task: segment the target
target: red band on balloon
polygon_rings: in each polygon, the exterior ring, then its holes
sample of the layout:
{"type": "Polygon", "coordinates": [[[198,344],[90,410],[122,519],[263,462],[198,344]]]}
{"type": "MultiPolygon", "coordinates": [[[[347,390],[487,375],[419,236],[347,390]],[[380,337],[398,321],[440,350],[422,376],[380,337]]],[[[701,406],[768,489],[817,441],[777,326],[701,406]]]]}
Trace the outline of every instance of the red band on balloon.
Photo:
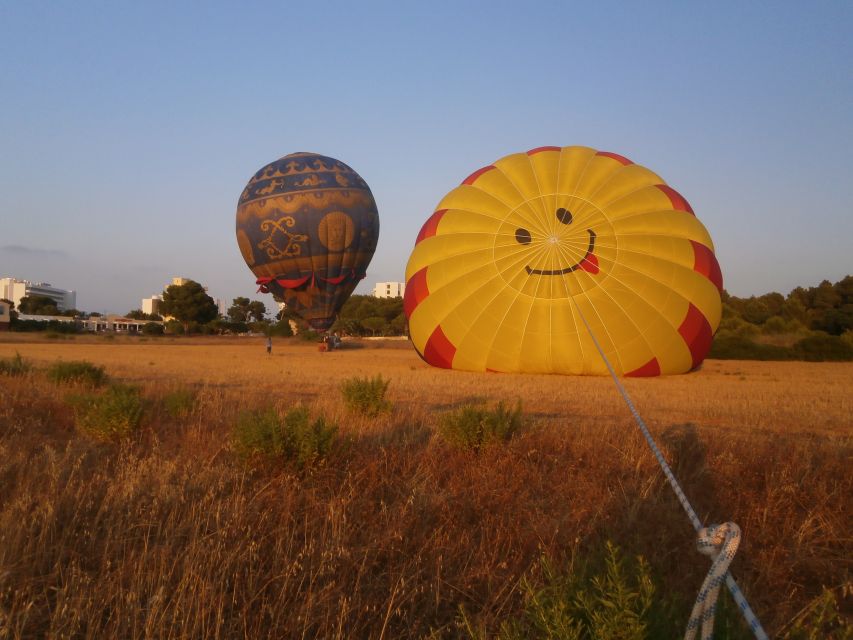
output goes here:
{"type": "Polygon", "coordinates": [[[713,336],[710,324],[700,310],[690,302],[687,314],[678,330],[679,334],[683,337],[692,357],[692,368],[697,367],[703,360],[710,349],[713,336]]]}
{"type": "Polygon", "coordinates": [[[694,271],[700,273],[705,276],[722,292],[723,288],[723,280],[721,270],[718,262],[714,254],[709,248],[702,244],[695,241],[691,240],[691,244],[694,250],[694,271]]]}
{"type": "Polygon", "coordinates": [[[426,344],[423,356],[425,361],[434,366],[445,368],[452,368],[452,362],[456,351],[455,347],[446,336],[439,325],[431,335],[426,344]]]}
{"type": "Polygon", "coordinates": [[[527,156],[531,156],[541,152],[548,151],[556,151],[560,152],[561,148],[557,146],[542,146],[527,151],[527,156]]]}
{"type": "Polygon", "coordinates": [[[664,184],[654,185],[666,194],[672,203],[673,209],[686,212],[695,215],[694,211],[686,199],[679,193],[670,186],[664,184]]]}
{"type": "Polygon", "coordinates": [[[324,282],[336,285],[341,283],[350,278],[354,278],[354,272],[345,273],[333,278],[319,278],[324,282]]]}
{"type": "Polygon", "coordinates": [[[297,288],[305,284],[308,280],[313,278],[313,274],[299,278],[293,279],[276,278],[275,282],[283,288],[288,289],[292,289],[297,288]]]}
{"type": "Polygon", "coordinates": [[[434,212],[424,224],[419,233],[416,239],[416,245],[426,238],[436,235],[438,225],[442,217],[446,213],[447,209],[442,209],[434,212]]]}
{"type": "Polygon", "coordinates": [[[657,358],[653,358],[642,366],[632,371],[625,374],[628,377],[649,377],[658,376],[662,373],[657,358]]]}
{"type": "Polygon", "coordinates": [[[480,176],[490,170],[495,169],[495,165],[489,165],[478,170],[473,173],[466,178],[462,183],[464,185],[470,185],[474,183],[480,176]]]}
{"type": "Polygon", "coordinates": [[[602,156],[610,158],[615,160],[623,165],[629,165],[634,163],[627,158],[621,155],[615,153],[603,151],[599,151],[595,154],[598,156],[602,156]]]}
{"type": "Polygon", "coordinates": [[[404,295],[404,311],[407,317],[410,318],[415,309],[430,293],[427,284],[427,267],[425,267],[413,275],[406,284],[404,295]]]}

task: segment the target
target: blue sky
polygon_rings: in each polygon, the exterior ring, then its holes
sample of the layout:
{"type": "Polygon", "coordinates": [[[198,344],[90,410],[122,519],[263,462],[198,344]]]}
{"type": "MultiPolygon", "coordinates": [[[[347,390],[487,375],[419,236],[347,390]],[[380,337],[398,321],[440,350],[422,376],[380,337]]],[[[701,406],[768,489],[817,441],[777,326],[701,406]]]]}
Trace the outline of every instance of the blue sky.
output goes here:
{"type": "Polygon", "coordinates": [[[190,277],[207,285],[211,294],[227,301],[240,294],[263,299],[237,248],[233,229],[237,197],[259,167],[293,151],[313,151],[339,158],[361,173],[374,192],[382,224],[378,249],[360,293],[377,281],[400,280],[419,228],[443,195],[474,170],[507,154],[539,146],[581,144],[619,153],[654,170],[687,198],[712,235],[728,289],[737,296],[782,291],[853,273],[853,6],[850,2],[708,3],[433,2],[199,3],[5,2],[0,9],[0,274],[77,289],[79,309],[125,313],[162,288],[172,276],[190,277]]]}

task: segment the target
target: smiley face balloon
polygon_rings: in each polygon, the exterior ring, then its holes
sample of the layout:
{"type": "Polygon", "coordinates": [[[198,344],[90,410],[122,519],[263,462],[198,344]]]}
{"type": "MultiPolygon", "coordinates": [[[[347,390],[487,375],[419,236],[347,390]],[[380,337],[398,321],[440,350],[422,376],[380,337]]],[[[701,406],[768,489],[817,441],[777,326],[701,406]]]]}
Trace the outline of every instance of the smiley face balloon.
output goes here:
{"type": "Polygon", "coordinates": [[[473,173],[443,198],[420,232],[406,269],[405,307],[412,343],[424,359],[433,366],[473,371],[522,372],[573,374],[607,374],[607,369],[590,334],[594,335],[617,374],[637,376],[683,373],[697,367],[707,355],[721,315],[722,278],[710,236],[685,199],[653,172],[617,154],[579,146],[545,147],[507,156],[473,173]]]}

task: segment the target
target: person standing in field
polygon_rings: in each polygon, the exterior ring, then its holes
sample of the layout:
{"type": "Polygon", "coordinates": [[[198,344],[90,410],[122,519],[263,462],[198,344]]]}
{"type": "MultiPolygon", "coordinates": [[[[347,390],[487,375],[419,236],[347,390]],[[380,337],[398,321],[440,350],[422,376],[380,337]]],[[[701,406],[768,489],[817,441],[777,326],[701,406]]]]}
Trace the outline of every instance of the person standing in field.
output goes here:
{"type": "Polygon", "coordinates": [[[272,340],[270,335],[267,339],[266,346],[266,350],[268,355],[271,355],[272,347],[272,340]]]}

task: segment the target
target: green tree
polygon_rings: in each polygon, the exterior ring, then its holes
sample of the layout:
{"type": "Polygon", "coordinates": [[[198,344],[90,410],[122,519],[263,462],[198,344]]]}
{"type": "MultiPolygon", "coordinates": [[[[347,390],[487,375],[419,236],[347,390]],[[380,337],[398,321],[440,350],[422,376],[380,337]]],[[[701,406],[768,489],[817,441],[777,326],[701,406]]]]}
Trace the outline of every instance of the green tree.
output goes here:
{"type": "Polygon", "coordinates": [[[58,315],[59,312],[55,301],[47,296],[34,295],[32,296],[25,296],[21,298],[18,306],[18,310],[21,314],[44,315],[58,315]]]}
{"type": "Polygon", "coordinates": [[[128,312],[125,316],[130,319],[143,320],[147,319],[147,315],[140,309],[135,309],[128,312]]]}
{"type": "Polygon", "coordinates": [[[251,301],[248,306],[247,309],[248,316],[258,322],[264,322],[267,311],[264,303],[260,301],[251,301]]]}
{"type": "Polygon", "coordinates": [[[232,304],[226,312],[231,322],[240,322],[245,323],[248,319],[250,300],[246,297],[237,297],[233,299],[232,304]]]}
{"type": "Polygon", "coordinates": [[[260,322],[264,322],[267,311],[265,304],[260,301],[251,301],[246,297],[238,297],[233,299],[232,304],[226,312],[230,320],[235,323],[260,322]]]}
{"type": "Polygon", "coordinates": [[[200,284],[189,279],[182,285],[169,285],[164,292],[161,307],[164,314],[172,316],[182,324],[185,333],[189,333],[191,323],[204,324],[213,320],[218,316],[218,310],[214,300],[209,296],[200,284]]]}

